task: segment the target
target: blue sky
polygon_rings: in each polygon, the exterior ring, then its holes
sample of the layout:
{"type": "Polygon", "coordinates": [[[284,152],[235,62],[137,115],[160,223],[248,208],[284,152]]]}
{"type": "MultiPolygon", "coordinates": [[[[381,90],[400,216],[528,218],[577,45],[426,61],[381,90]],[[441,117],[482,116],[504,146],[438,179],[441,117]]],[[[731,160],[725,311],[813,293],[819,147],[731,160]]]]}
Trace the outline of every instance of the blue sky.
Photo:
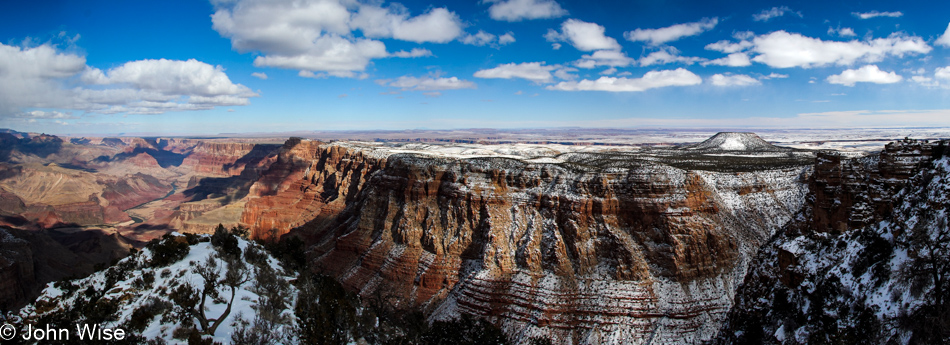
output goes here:
{"type": "Polygon", "coordinates": [[[292,1],[227,0],[202,1],[46,1],[0,2],[0,127],[60,134],[114,134],[119,133],[202,134],[307,130],[581,127],[641,128],[648,127],[785,128],[950,126],[950,4],[909,1],[818,2],[658,1],[591,2],[559,0],[506,0],[438,3],[418,1],[385,2],[348,0],[292,1]]]}

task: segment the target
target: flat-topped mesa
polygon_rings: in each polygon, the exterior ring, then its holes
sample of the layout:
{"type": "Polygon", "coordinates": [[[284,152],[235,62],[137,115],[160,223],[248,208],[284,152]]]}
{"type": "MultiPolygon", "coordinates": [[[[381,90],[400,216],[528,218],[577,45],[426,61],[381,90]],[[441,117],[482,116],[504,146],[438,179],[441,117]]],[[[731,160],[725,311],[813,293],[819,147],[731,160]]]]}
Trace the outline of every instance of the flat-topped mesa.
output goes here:
{"type": "Polygon", "coordinates": [[[753,132],[720,132],[701,143],[683,146],[682,148],[687,150],[706,151],[740,151],[763,152],[774,152],[779,151],[781,152],[792,151],[792,149],[773,145],[767,142],[753,132]]]}

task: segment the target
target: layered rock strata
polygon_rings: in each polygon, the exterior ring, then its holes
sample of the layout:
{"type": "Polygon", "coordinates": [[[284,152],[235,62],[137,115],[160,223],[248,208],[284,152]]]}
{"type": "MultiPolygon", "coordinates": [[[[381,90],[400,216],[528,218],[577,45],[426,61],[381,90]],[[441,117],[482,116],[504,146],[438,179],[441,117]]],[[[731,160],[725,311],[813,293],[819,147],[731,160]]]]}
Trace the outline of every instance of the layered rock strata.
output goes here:
{"type": "Polygon", "coordinates": [[[252,225],[257,237],[269,227],[299,226],[296,231],[313,242],[310,253],[314,270],[333,275],[366,298],[381,298],[402,308],[421,308],[431,311],[434,319],[449,318],[464,312],[488,317],[502,326],[513,339],[523,341],[534,335],[550,335],[559,343],[644,343],[657,340],[695,343],[712,337],[732,304],[732,295],[757,247],[790,218],[803,202],[805,186],[802,176],[806,168],[720,173],[684,170],[642,161],[627,162],[625,168],[577,169],[565,164],[532,164],[513,159],[486,158],[458,159],[387,153],[344,145],[303,142],[286,144],[277,161],[252,190],[242,221],[252,225]]]}

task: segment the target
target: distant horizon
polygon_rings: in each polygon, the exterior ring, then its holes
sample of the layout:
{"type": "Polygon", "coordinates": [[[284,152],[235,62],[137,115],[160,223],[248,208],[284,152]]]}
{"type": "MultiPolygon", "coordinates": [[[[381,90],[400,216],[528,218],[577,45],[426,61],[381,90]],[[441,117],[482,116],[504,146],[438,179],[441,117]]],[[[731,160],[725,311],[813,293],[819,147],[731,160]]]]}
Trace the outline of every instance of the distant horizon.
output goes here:
{"type": "Polygon", "coordinates": [[[35,132],[82,134],[152,133],[168,135],[199,135],[211,133],[281,133],[307,128],[318,130],[403,130],[413,128],[655,128],[761,128],[950,127],[950,3],[887,2],[835,3],[802,0],[754,2],[676,0],[589,2],[574,0],[494,0],[475,2],[332,0],[211,0],[206,2],[187,0],[119,2],[104,0],[70,1],[0,2],[0,126],[35,132]]]}
{"type": "Polygon", "coordinates": [[[374,140],[397,141],[432,140],[462,140],[475,139],[489,141],[557,141],[596,142],[662,135],[704,135],[725,132],[753,133],[766,136],[819,134],[832,131],[836,137],[819,137],[824,141],[851,140],[837,137],[850,135],[852,139],[858,137],[868,139],[879,137],[885,140],[899,139],[905,137],[916,139],[943,139],[950,138],[950,127],[932,126],[934,127],[879,127],[857,128],[756,128],[720,127],[654,127],[630,128],[564,127],[536,128],[486,128],[375,130],[307,130],[266,132],[218,133],[195,133],[191,134],[135,132],[131,133],[60,133],[29,131],[0,127],[0,131],[10,131],[35,134],[43,134],[75,138],[85,137],[96,138],[104,137],[179,138],[202,139],[283,139],[293,137],[327,140],[374,140]],[[505,137],[490,138],[482,135],[489,135],[494,132],[505,137]],[[537,136],[543,134],[551,135],[543,137],[537,136]]]}

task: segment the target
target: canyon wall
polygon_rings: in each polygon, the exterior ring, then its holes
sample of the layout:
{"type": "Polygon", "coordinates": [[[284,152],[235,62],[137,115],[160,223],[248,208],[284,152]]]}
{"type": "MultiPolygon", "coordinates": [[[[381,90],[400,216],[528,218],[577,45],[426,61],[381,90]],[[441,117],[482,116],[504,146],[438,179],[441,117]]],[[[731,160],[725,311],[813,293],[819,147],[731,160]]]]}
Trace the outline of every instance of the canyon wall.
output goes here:
{"type": "Polygon", "coordinates": [[[513,159],[493,158],[457,159],[386,153],[343,145],[304,141],[287,143],[278,159],[253,187],[242,218],[260,238],[263,230],[296,227],[295,233],[308,239],[313,270],[332,275],[365,298],[380,298],[399,308],[423,308],[439,320],[466,313],[488,317],[514,339],[522,342],[535,335],[553,336],[557,343],[643,343],[662,340],[695,343],[712,338],[732,304],[732,297],[756,249],[793,216],[804,200],[806,168],[724,173],[685,170],[643,161],[631,161],[626,168],[582,169],[566,164],[532,164],[513,159]]]}

